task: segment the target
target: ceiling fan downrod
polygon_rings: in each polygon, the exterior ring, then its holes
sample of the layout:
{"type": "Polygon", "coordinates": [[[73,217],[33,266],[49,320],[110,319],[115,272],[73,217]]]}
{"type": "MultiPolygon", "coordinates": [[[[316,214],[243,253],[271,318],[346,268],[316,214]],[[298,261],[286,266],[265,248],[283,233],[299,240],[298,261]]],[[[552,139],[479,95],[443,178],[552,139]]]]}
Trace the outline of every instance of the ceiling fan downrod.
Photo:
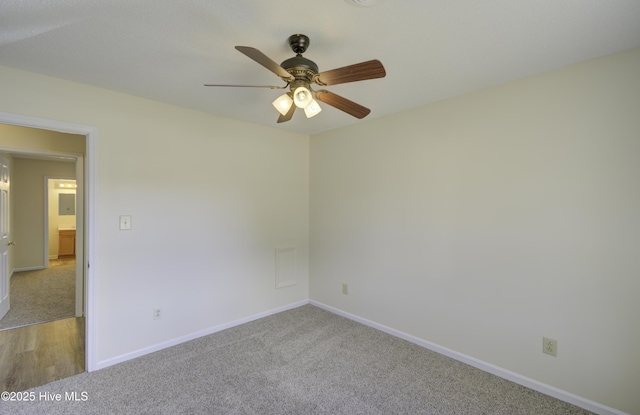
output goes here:
{"type": "Polygon", "coordinates": [[[310,42],[309,38],[303,34],[294,34],[289,37],[288,42],[290,46],[294,53],[298,54],[302,54],[306,51],[309,46],[310,42]]]}

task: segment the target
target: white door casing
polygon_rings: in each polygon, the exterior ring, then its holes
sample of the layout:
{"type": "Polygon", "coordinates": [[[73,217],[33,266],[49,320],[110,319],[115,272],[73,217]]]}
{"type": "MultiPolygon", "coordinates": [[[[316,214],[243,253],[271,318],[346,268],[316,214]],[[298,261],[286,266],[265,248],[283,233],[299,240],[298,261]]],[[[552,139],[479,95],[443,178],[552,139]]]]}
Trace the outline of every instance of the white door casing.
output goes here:
{"type": "Polygon", "coordinates": [[[84,281],[85,283],[85,254],[84,250],[85,246],[84,238],[85,232],[85,222],[84,213],[85,209],[84,198],[84,158],[80,156],[76,158],[76,181],[77,185],[76,192],[76,279],[76,317],[80,317],[85,316],[85,305],[86,303],[84,281]]]}

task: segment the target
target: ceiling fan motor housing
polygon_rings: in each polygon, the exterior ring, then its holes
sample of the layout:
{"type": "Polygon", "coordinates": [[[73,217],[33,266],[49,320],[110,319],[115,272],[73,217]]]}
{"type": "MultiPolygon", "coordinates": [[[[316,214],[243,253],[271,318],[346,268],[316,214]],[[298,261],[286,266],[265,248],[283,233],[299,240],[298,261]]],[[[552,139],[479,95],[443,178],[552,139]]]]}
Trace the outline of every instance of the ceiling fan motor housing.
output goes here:
{"type": "Polygon", "coordinates": [[[298,55],[282,62],[281,66],[298,80],[305,80],[310,83],[311,83],[315,75],[319,72],[318,67],[314,62],[300,55],[298,55]]]}
{"type": "Polygon", "coordinates": [[[288,59],[282,62],[281,66],[296,79],[290,83],[291,91],[295,91],[296,87],[303,86],[309,89],[309,85],[313,82],[315,76],[319,73],[319,69],[316,63],[302,56],[302,55],[307,49],[310,43],[309,39],[306,35],[300,34],[294,34],[289,37],[289,44],[296,56],[288,59]]]}

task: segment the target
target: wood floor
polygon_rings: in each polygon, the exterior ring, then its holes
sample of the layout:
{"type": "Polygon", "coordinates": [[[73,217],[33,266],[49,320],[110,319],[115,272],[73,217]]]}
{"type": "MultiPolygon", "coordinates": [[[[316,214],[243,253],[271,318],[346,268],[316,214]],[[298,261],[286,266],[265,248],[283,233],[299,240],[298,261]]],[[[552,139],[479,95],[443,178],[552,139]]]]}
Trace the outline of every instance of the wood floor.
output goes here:
{"type": "Polygon", "coordinates": [[[73,318],[65,319],[8,330],[0,331],[0,391],[21,391],[80,373],[85,371],[85,323],[84,318],[73,318]]]}

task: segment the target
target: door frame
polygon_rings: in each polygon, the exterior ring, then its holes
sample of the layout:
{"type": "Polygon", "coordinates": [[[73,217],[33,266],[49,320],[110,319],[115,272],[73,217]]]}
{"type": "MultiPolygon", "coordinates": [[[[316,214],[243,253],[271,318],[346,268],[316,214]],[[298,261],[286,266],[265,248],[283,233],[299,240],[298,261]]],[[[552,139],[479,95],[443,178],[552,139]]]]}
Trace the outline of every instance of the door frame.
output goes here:
{"type": "MultiPolygon", "coordinates": [[[[76,232],[76,243],[75,249],[76,255],[75,288],[75,317],[81,317],[85,315],[84,308],[85,303],[84,288],[84,230],[84,214],[83,203],[76,203],[76,210],[75,214],[76,218],[75,226],[76,232]]],[[[44,210],[44,250],[43,255],[45,264],[48,264],[50,259],[49,252],[49,241],[50,237],[49,220],[50,205],[49,196],[49,180],[74,180],[79,188],[74,189],[77,200],[83,200],[81,191],[83,188],[83,156],[78,156],[75,163],[76,169],[75,177],[63,176],[44,176],[44,201],[45,205],[44,210]]]]}
{"type": "MultiPolygon", "coordinates": [[[[96,331],[97,278],[96,233],[97,225],[96,221],[97,165],[98,130],[96,127],[10,113],[0,112],[0,123],[4,124],[49,130],[86,136],[85,159],[77,164],[84,164],[84,175],[85,181],[82,187],[85,210],[84,215],[86,225],[84,231],[84,258],[83,263],[85,278],[85,288],[84,292],[85,302],[85,353],[86,371],[91,372],[97,369],[96,336],[96,331]]],[[[7,152],[26,152],[42,154],[47,152],[34,149],[16,148],[7,150],[7,152]]]]}

